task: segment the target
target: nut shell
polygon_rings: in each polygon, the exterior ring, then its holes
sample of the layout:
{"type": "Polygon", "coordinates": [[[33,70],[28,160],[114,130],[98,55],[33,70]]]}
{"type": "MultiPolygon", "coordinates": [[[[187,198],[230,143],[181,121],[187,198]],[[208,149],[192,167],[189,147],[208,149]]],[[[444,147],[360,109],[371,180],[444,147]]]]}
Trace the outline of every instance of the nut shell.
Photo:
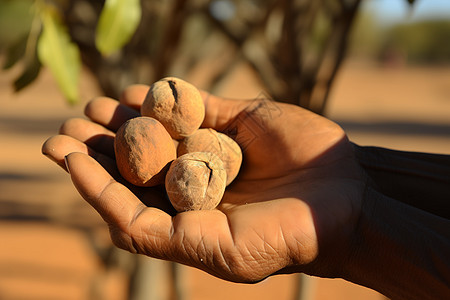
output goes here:
{"type": "Polygon", "coordinates": [[[205,115],[205,109],[201,95],[197,88],[186,81],[173,77],[166,77],[152,84],[141,107],[141,115],[152,117],[160,121],[173,138],[178,140],[190,135],[196,131],[202,123],[205,115]]]}
{"type": "Polygon", "coordinates": [[[175,209],[179,212],[194,210],[210,210],[215,208],[220,202],[223,196],[226,185],[226,172],[222,161],[214,153],[200,152],[193,152],[181,156],[173,161],[166,176],[165,183],[167,193],[170,201],[175,209]]]}
{"type": "Polygon", "coordinates": [[[161,123],[152,118],[146,117],[138,117],[126,121],[119,129],[116,134],[114,145],[117,166],[121,175],[129,182],[135,185],[144,187],[155,186],[164,183],[165,176],[170,164],[176,157],[176,148],[172,139],[161,123]]]}
{"type": "Polygon", "coordinates": [[[202,128],[179,142],[177,149],[177,155],[179,156],[193,152],[211,152],[215,154],[223,161],[227,174],[227,185],[229,185],[235,178],[238,174],[242,163],[242,151],[238,144],[232,139],[226,135],[209,128],[202,128]]]}

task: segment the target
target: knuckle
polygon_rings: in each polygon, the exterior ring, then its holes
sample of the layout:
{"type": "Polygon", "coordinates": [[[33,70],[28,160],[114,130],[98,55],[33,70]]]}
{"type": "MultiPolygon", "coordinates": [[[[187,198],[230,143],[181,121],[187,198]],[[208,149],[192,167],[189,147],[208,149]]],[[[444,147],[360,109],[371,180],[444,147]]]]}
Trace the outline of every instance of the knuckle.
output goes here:
{"type": "Polygon", "coordinates": [[[83,119],[79,118],[70,118],[63,123],[60,128],[59,131],[60,134],[69,135],[75,131],[76,129],[80,127],[80,126],[84,121],[83,119]]]}

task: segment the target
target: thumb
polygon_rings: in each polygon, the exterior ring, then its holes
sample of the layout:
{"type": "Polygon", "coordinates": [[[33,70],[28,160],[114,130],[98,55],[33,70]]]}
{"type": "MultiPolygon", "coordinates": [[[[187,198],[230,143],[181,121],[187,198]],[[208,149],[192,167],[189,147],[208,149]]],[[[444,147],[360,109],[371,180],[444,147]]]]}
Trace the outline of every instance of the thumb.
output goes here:
{"type": "MultiPolygon", "coordinates": [[[[244,100],[226,99],[212,95],[204,91],[200,91],[204,101],[205,107],[205,117],[201,127],[214,129],[227,135],[236,141],[244,152],[251,149],[247,148],[252,144],[254,149],[265,148],[264,144],[265,140],[257,138],[267,134],[273,126],[270,123],[271,118],[268,114],[270,109],[263,99],[244,100]],[[254,144],[258,140],[260,141],[254,144]]],[[[277,113],[282,112],[277,106],[277,113]]]]}
{"type": "Polygon", "coordinates": [[[239,116],[249,105],[249,101],[245,100],[226,99],[211,94],[205,91],[200,90],[201,95],[203,99],[205,107],[205,117],[201,127],[212,128],[218,131],[222,131],[239,116]]]}

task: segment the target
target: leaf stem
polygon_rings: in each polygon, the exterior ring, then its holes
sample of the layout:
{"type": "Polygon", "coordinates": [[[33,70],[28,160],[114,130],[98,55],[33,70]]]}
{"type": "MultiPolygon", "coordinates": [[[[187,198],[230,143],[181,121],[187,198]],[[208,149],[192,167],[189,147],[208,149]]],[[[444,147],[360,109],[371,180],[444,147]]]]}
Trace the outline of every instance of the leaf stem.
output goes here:
{"type": "Polygon", "coordinates": [[[24,56],[24,60],[26,64],[27,64],[33,61],[36,54],[36,50],[38,38],[40,34],[42,26],[42,22],[39,13],[39,6],[42,5],[40,0],[36,0],[34,5],[31,6],[30,10],[34,10],[33,17],[28,37],[26,43],[24,56]]]}

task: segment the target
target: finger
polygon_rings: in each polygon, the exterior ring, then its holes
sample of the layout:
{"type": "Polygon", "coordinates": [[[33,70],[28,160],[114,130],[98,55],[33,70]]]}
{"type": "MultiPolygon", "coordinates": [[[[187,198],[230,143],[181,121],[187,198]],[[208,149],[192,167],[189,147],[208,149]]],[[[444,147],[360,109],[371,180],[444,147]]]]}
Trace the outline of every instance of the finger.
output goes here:
{"type": "Polygon", "coordinates": [[[59,131],[60,134],[67,135],[72,137],[84,143],[97,151],[105,154],[111,157],[114,157],[114,140],[115,134],[111,131],[100,125],[84,119],[78,118],[73,118],[64,122],[59,131]]]}
{"type": "Polygon", "coordinates": [[[82,197],[91,205],[114,230],[115,234],[113,237],[114,242],[120,247],[131,251],[143,253],[145,247],[152,254],[152,250],[161,251],[158,256],[162,257],[167,249],[172,225],[172,220],[170,216],[164,212],[155,208],[147,207],[128,189],[123,185],[114,180],[110,175],[103,167],[90,157],[82,153],[70,153],[66,158],[66,163],[74,185],[77,189],[82,197]]]}
{"type": "Polygon", "coordinates": [[[83,153],[74,152],[69,154],[65,158],[66,166],[70,173],[73,183],[83,198],[93,206],[107,222],[118,223],[125,221],[130,222],[133,215],[133,210],[142,204],[138,199],[135,199],[134,195],[121,185],[117,183],[109,173],[99,164],[89,156],[83,153]],[[113,197],[110,193],[104,194],[105,191],[109,191],[114,190],[118,193],[113,197]],[[134,208],[129,210],[130,205],[134,208]]]}
{"type": "Polygon", "coordinates": [[[51,137],[45,141],[42,147],[42,153],[51,160],[58,164],[62,168],[67,171],[67,170],[64,158],[70,153],[74,152],[78,152],[86,154],[92,156],[96,160],[106,169],[114,176],[118,176],[118,172],[114,160],[107,156],[97,152],[85,144],[74,138],[69,136],[63,135],[58,135],[51,137]]]}
{"type": "Polygon", "coordinates": [[[122,104],[115,100],[107,97],[97,97],[88,103],[85,108],[85,115],[93,121],[104,126],[109,129],[115,132],[123,123],[129,119],[140,116],[140,114],[134,109],[122,104]]]}
{"type": "Polygon", "coordinates": [[[238,100],[226,99],[219,97],[215,96],[204,91],[200,91],[204,102],[205,108],[205,117],[201,127],[217,129],[215,130],[222,131],[227,127],[234,121],[235,121],[239,114],[248,107],[250,101],[246,100],[238,100]]]}
{"type": "Polygon", "coordinates": [[[260,151],[265,151],[264,143],[264,139],[258,138],[265,135],[268,131],[265,124],[262,110],[264,110],[262,101],[257,99],[253,100],[241,100],[225,99],[202,92],[206,109],[205,118],[201,127],[212,128],[227,135],[238,143],[244,153],[248,151],[253,152],[254,158],[259,158],[259,154],[255,156],[255,150],[260,151]]]}
{"type": "Polygon", "coordinates": [[[87,145],[71,137],[63,135],[56,135],[46,140],[43,145],[41,150],[44,155],[48,158],[56,163],[65,170],[67,171],[64,159],[66,155],[72,152],[81,152],[90,155],[92,154],[92,152],[87,145]]]}
{"type": "Polygon", "coordinates": [[[139,112],[142,104],[145,99],[146,96],[150,87],[148,85],[140,84],[135,84],[127,87],[122,93],[119,98],[120,103],[132,108],[139,112]]]}

